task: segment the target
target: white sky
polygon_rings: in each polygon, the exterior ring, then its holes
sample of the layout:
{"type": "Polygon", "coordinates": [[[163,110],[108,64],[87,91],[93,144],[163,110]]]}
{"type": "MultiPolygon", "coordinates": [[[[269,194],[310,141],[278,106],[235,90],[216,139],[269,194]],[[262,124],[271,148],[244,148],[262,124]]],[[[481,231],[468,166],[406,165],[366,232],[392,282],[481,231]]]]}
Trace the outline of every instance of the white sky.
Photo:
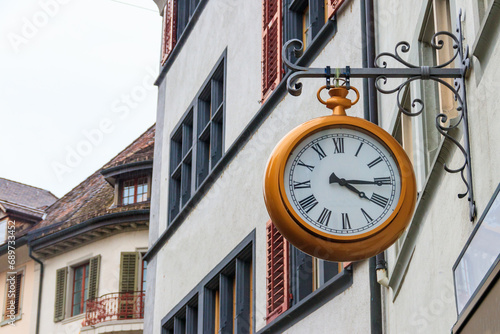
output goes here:
{"type": "Polygon", "coordinates": [[[157,90],[153,83],[157,76],[161,35],[161,19],[153,0],[0,0],[0,177],[13,180],[49,190],[59,198],[101,167],[134,140],[155,122],[157,90]],[[117,1],[147,8],[147,10],[116,2],[117,1]]]}

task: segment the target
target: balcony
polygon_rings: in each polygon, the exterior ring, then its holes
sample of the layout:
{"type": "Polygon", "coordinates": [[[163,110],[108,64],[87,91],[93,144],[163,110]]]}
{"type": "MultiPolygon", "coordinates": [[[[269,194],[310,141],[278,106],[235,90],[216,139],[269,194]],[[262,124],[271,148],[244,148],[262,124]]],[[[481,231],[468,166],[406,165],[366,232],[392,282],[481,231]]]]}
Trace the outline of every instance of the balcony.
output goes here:
{"type": "Polygon", "coordinates": [[[142,333],[144,313],[144,308],[145,292],[131,292],[129,293],[109,293],[94,299],[86,301],[86,309],[85,318],[82,323],[82,332],[93,332],[97,328],[110,325],[115,328],[118,326],[125,328],[117,331],[128,331],[132,330],[142,333]]]}

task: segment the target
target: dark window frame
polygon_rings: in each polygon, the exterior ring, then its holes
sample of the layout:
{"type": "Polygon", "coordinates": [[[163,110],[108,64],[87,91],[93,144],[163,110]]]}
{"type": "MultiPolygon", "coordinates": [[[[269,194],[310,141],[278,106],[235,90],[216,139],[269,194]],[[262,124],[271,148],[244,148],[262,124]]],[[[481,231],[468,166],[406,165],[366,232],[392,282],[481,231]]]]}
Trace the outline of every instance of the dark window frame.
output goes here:
{"type": "Polygon", "coordinates": [[[89,290],[90,270],[90,261],[85,263],[81,264],[72,268],[73,273],[72,282],[71,305],[71,317],[79,315],[85,313],[86,308],[85,306],[87,299],[85,295],[85,290],[89,290]],[[83,272],[81,286],[82,290],[78,291],[82,294],[79,302],[80,306],[80,312],[75,314],[75,306],[78,305],[74,303],[75,292],[76,280],[76,273],[79,268],[83,268],[83,272]]]}
{"type": "MultiPolygon", "coordinates": [[[[139,175],[137,176],[131,177],[120,180],[119,185],[119,205],[125,206],[126,205],[130,205],[145,202],[149,200],[150,180],[149,176],[145,175],[139,175]],[[126,183],[132,181],[133,181],[134,190],[132,198],[132,202],[124,203],[125,197],[125,191],[126,183]],[[146,193],[146,199],[138,202],[138,186],[145,184],[146,188],[146,192],[141,193],[141,196],[146,193]],[[140,179],[145,179],[145,183],[139,183],[140,179]]],[[[126,196],[129,197],[131,196],[126,196]]]]}
{"type": "Polygon", "coordinates": [[[340,273],[339,266],[343,264],[337,262],[333,262],[317,259],[318,268],[314,268],[313,262],[316,261],[313,257],[301,251],[292,245],[289,245],[289,272],[290,292],[292,296],[290,307],[301,303],[309,295],[320,288],[340,273]],[[315,279],[319,279],[319,284],[317,287],[314,281],[315,279]],[[334,274],[330,276],[330,275],[333,270],[334,274]],[[319,278],[315,276],[319,274],[319,278]]]}
{"type": "Polygon", "coordinates": [[[304,12],[308,6],[309,8],[309,18],[311,33],[311,41],[306,45],[306,49],[312,44],[327,21],[325,18],[325,0],[283,0],[283,41],[285,42],[291,39],[300,39],[303,43],[303,18],[304,12]]]}
{"type": "MultiPolygon", "coordinates": [[[[242,290],[236,290],[236,296],[240,302],[245,297],[250,298],[250,305],[247,310],[244,305],[237,302],[236,309],[245,312],[249,312],[249,320],[243,319],[237,316],[234,322],[235,334],[254,333],[255,331],[255,269],[255,244],[256,232],[254,229],[250,234],[245,237],[225,258],[210,271],[196,287],[192,290],[174,307],[170,311],[161,321],[162,334],[178,334],[174,329],[176,316],[178,318],[177,324],[181,325],[184,319],[187,330],[189,322],[185,322],[188,307],[194,308],[196,304],[197,328],[190,332],[186,331],[186,333],[215,333],[213,308],[215,305],[213,296],[214,289],[221,285],[228,283],[227,277],[231,277],[233,271],[235,280],[245,280],[245,272],[253,287],[250,285],[250,295],[243,295],[242,290]],[[251,325],[250,332],[240,329],[245,328],[249,321],[251,325]]],[[[222,333],[226,333],[230,332],[228,326],[217,332],[222,333]]],[[[232,317],[232,314],[227,314],[226,317],[232,317]]]]}
{"type": "Polygon", "coordinates": [[[178,124],[174,128],[170,137],[168,225],[188,207],[191,200],[207,180],[224,155],[226,107],[226,88],[227,50],[225,50],[195,96],[178,124]]]}
{"type": "Polygon", "coordinates": [[[177,36],[177,41],[181,38],[184,32],[191,21],[196,10],[201,0],[174,0],[177,1],[177,20],[176,24],[177,24],[176,30],[177,36]]]}

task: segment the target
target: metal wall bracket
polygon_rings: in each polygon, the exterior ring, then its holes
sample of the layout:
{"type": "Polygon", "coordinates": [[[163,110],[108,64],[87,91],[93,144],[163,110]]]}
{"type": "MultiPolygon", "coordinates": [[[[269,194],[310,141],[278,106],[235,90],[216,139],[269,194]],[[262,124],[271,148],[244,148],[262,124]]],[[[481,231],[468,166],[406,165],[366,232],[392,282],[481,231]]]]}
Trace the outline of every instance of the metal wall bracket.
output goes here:
{"type": "Polygon", "coordinates": [[[404,41],[397,43],[394,53],[384,52],[376,56],[374,67],[366,68],[352,68],[348,66],[339,69],[333,68],[331,72],[323,68],[309,68],[295,65],[286,55],[293,55],[297,59],[301,57],[304,51],[302,41],[295,39],[288,41],[283,48],[283,61],[286,67],[292,72],[288,78],[287,89],[291,95],[298,96],[302,93],[302,83],[297,80],[304,78],[342,78],[346,79],[355,78],[375,78],[375,87],[381,94],[390,94],[397,93],[397,104],[400,111],[409,116],[419,116],[424,109],[424,102],[417,98],[412,100],[412,107],[418,109],[414,112],[403,108],[402,101],[405,89],[410,83],[416,80],[432,80],[442,85],[451,91],[457,103],[456,109],[460,115],[453,120],[453,126],[448,120],[448,116],[443,113],[437,114],[435,124],[438,131],[456,145],[465,158],[463,164],[457,168],[449,168],[445,163],[444,168],[448,173],[459,173],[466,187],[466,192],[458,194],[459,199],[467,196],[469,204],[469,215],[470,221],[474,221],[476,214],[476,209],[473,192],[467,105],[466,98],[465,78],[470,65],[469,48],[463,45],[462,23],[462,12],[460,11],[457,20],[456,35],[446,31],[437,32],[433,35],[430,42],[431,47],[438,52],[444,45],[443,37],[450,39],[455,53],[448,61],[436,66],[419,66],[406,62],[399,53],[408,53],[410,49],[410,44],[404,41]],[[461,123],[463,128],[464,141],[463,145],[450,135],[447,131],[457,128],[461,123]],[[406,80],[395,88],[388,89],[384,88],[389,78],[405,78],[406,80]],[[406,67],[398,68],[388,68],[384,57],[391,58],[406,67]],[[447,82],[445,78],[454,78],[454,86],[447,82]],[[455,68],[447,68],[451,63],[455,63],[455,68]]]}

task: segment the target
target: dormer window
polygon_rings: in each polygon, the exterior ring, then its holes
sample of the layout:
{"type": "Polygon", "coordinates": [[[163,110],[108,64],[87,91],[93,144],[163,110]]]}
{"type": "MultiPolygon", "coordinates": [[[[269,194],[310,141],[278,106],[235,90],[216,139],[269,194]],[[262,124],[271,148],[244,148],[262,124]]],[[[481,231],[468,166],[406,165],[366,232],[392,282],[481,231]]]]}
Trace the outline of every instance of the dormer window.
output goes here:
{"type": "Polygon", "coordinates": [[[148,177],[136,177],[138,178],[128,179],[123,181],[123,185],[121,195],[121,204],[124,205],[132,204],[147,201],[148,197],[148,177]]]}

